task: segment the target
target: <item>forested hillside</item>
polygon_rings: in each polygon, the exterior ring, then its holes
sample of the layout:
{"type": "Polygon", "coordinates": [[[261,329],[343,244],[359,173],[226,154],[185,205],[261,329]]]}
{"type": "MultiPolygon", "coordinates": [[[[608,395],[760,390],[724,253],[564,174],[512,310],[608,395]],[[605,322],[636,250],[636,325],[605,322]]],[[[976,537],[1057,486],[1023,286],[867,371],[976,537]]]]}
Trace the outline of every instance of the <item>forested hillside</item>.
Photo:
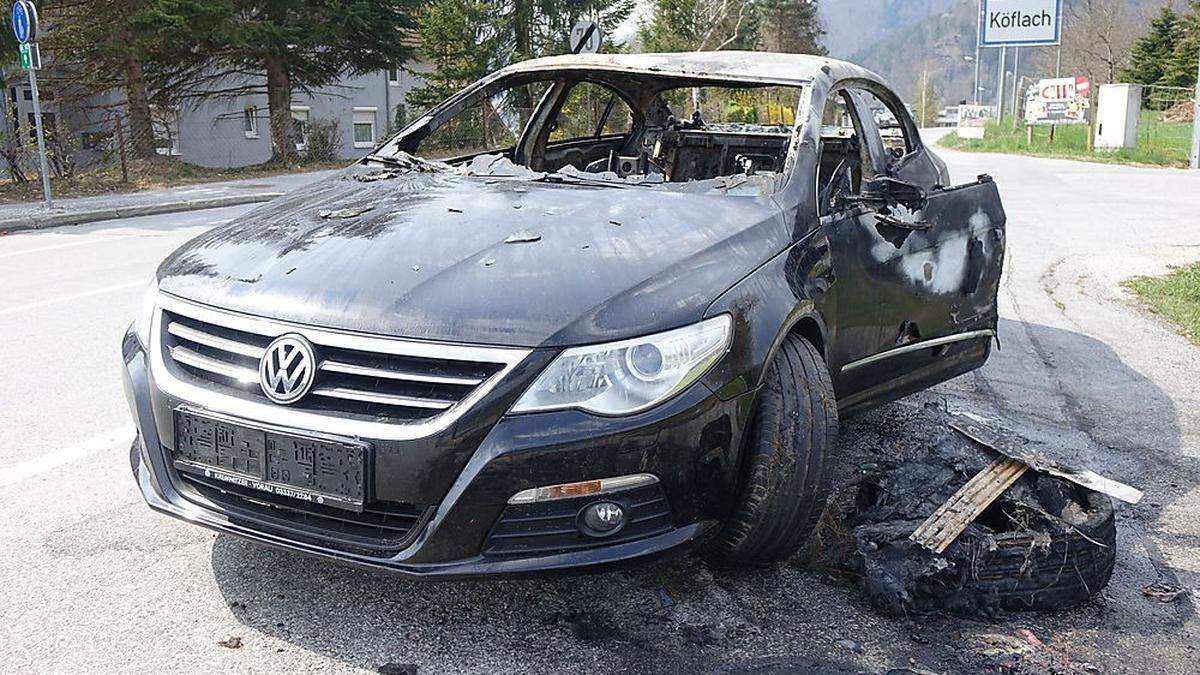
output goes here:
{"type": "MultiPolygon", "coordinates": [[[[975,44],[979,0],[823,0],[819,5],[826,32],[824,44],[832,56],[858,62],[887,78],[904,97],[916,98],[926,71],[944,106],[970,98],[974,77],[975,44]]],[[[1067,0],[1063,73],[1086,75],[1105,82],[1111,65],[1088,48],[1098,42],[1113,43],[1115,56],[1109,57],[1118,65],[1126,58],[1133,41],[1148,25],[1150,15],[1169,0],[1067,0]]],[[[1021,50],[1018,76],[1036,77],[1054,74],[1055,48],[1025,48],[1021,50]]],[[[995,100],[999,49],[983,50],[981,74],[984,100],[995,100]]],[[[1006,70],[1012,72],[1016,54],[1010,49],[1006,70]]]]}

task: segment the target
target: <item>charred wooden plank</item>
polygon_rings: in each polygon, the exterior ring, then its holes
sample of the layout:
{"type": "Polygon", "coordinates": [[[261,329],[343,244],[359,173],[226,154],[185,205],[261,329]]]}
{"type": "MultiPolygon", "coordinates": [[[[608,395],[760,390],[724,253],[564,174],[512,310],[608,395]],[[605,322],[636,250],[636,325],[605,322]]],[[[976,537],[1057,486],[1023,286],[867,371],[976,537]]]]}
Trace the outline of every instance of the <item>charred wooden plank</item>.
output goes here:
{"type": "Polygon", "coordinates": [[[1022,476],[1029,467],[1020,461],[1007,457],[1001,457],[974,476],[910,535],[911,540],[935,553],[941,554],[965,529],[973,521],[1017,480],[1022,476]]]}

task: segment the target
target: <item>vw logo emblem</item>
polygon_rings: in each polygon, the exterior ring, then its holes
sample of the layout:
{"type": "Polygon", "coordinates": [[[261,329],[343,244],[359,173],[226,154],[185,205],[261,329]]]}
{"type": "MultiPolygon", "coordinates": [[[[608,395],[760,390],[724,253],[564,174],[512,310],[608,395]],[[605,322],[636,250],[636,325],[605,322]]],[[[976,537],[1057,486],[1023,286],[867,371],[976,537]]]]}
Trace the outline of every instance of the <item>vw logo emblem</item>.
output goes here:
{"type": "Polygon", "coordinates": [[[312,386],[315,378],[317,367],[315,352],[310,342],[300,335],[290,334],[279,337],[270,344],[260,362],[259,373],[261,387],[266,396],[276,403],[287,405],[296,402],[308,393],[312,386]]]}

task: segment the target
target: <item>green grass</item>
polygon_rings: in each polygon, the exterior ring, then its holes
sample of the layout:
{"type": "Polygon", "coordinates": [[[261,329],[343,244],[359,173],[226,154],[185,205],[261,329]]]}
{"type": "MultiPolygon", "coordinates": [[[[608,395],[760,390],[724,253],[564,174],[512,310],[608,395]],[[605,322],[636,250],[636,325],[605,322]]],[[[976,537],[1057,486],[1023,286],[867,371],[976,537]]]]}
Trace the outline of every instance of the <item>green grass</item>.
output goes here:
{"type": "Polygon", "coordinates": [[[1179,325],[1183,334],[1196,344],[1200,346],[1200,261],[1189,265],[1173,268],[1169,274],[1159,277],[1137,277],[1127,281],[1124,285],[1135,293],[1151,311],[1164,317],[1179,325]]]}
{"type": "Polygon", "coordinates": [[[1159,112],[1143,111],[1137,148],[1112,151],[1087,152],[1088,127],[1084,125],[1059,126],[1056,130],[1054,144],[1049,142],[1049,127],[1034,127],[1032,144],[1028,141],[1024,124],[990,122],[986,130],[984,139],[963,139],[952,133],[943,138],[940,144],[946,147],[966,151],[1020,154],[1101,162],[1186,167],[1190,158],[1192,130],[1191,123],[1177,123],[1159,121],[1159,112]]]}

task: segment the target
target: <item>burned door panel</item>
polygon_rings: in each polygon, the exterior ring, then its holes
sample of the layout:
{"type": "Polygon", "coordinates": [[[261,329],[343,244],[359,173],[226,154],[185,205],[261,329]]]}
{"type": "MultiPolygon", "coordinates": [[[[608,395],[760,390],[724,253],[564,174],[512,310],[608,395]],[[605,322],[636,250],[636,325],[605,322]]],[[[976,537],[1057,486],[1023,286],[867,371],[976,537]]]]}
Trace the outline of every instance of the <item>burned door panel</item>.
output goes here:
{"type": "Polygon", "coordinates": [[[872,355],[880,350],[879,302],[871,259],[863,253],[869,251],[873,243],[869,228],[874,219],[875,212],[867,208],[859,207],[821,218],[821,232],[809,240],[801,268],[807,273],[805,280],[806,294],[814,301],[828,328],[827,358],[835,389],[840,398],[873,386],[878,380],[877,368],[869,367],[842,373],[842,366],[872,355]]]}
{"type": "MultiPolygon", "coordinates": [[[[1005,216],[995,182],[983,175],[977,182],[929,193],[925,207],[916,212],[892,214],[892,218],[882,219],[874,227],[877,238],[871,250],[878,265],[876,277],[880,282],[881,340],[888,350],[930,340],[995,329],[997,322],[997,298],[1005,248],[1005,216]]],[[[902,354],[888,360],[890,372],[895,374],[934,369],[943,361],[948,369],[957,355],[981,351],[968,340],[902,354]]]]}

